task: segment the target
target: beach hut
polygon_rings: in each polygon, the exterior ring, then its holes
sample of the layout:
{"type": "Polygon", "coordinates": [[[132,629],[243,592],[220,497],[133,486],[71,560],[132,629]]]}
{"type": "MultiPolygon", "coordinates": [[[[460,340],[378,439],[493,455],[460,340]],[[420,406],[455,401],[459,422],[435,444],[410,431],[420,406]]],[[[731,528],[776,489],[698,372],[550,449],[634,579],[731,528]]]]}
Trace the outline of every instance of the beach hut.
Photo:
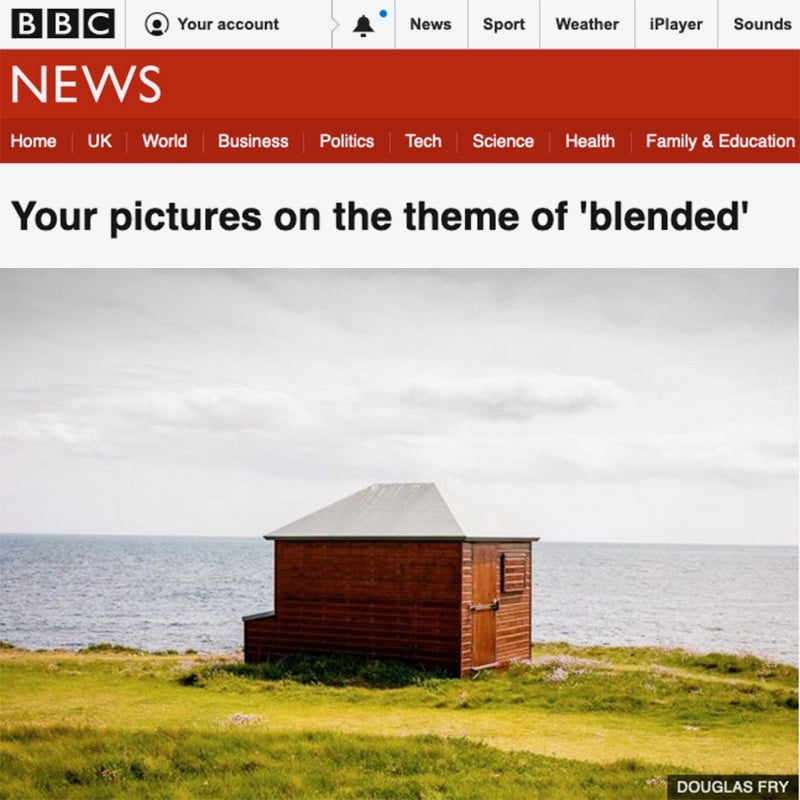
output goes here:
{"type": "Polygon", "coordinates": [[[466,536],[433,483],[374,484],[264,536],[274,542],[274,610],[244,617],[244,650],[246,663],[270,662],[295,653],[347,653],[378,658],[398,659],[463,676],[529,658],[532,628],[532,536],[476,537],[466,536]]]}

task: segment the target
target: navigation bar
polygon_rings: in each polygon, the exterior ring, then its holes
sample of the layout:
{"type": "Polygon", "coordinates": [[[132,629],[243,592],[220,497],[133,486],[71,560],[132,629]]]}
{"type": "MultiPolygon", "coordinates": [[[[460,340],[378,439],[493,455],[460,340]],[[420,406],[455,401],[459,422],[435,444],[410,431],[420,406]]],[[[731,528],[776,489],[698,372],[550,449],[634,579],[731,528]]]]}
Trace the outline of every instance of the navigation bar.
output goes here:
{"type": "Polygon", "coordinates": [[[151,121],[110,119],[106,120],[21,120],[5,123],[0,139],[0,161],[18,163],[46,162],[97,163],[199,162],[298,163],[387,163],[462,162],[466,163],[667,162],[695,163],[724,162],[800,162],[800,123],[796,120],[641,120],[611,121],[604,119],[547,120],[234,120],[173,120],[151,121]]]}
{"type": "Polygon", "coordinates": [[[292,0],[228,0],[223,4],[209,0],[164,0],[144,3],[140,0],[42,0],[13,4],[0,15],[0,48],[13,49],[380,49],[800,49],[800,4],[792,0],[666,0],[304,0],[303,4],[292,0]]]}

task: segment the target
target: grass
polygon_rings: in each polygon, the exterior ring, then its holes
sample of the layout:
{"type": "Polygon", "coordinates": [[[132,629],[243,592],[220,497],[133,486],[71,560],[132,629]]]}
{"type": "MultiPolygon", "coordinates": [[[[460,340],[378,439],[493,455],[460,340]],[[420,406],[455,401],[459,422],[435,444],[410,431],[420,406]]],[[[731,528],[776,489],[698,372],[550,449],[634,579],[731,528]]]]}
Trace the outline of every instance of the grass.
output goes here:
{"type": "Polygon", "coordinates": [[[399,688],[414,685],[420,685],[446,677],[444,673],[417,667],[399,661],[368,659],[346,654],[319,656],[299,654],[275,662],[259,664],[230,663],[206,665],[198,671],[191,671],[178,679],[184,685],[197,685],[221,671],[260,680],[290,680],[298,683],[339,687],[351,686],[375,689],[399,688]]]}
{"type": "Polygon", "coordinates": [[[797,688],[798,680],[798,669],[791,665],[766,662],[752,655],[743,655],[716,653],[702,654],[677,648],[588,646],[578,647],[563,642],[534,645],[532,651],[534,657],[539,656],[565,655],[591,659],[596,658],[618,665],[648,665],[655,664],[695,672],[699,675],[703,674],[764,680],[773,679],[797,688]]]}
{"type": "Polygon", "coordinates": [[[744,657],[642,648],[581,648],[554,644],[535,647],[531,667],[516,666],[504,673],[483,673],[475,680],[447,679],[398,665],[348,659],[291,659],[279,665],[250,667],[230,658],[146,653],[108,644],[79,653],[0,648],[0,734],[0,798],[193,798],[197,797],[342,798],[583,798],[617,800],[665,796],[663,781],[669,772],[796,772],[797,759],[797,669],[744,657]]]}
{"type": "Polygon", "coordinates": [[[112,733],[69,727],[47,728],[25,727],[10,734],[6,742],[17,746],[15,754],[3,757],[4,797],[20,800],[45,797],[72,798],[143,797],[152,798],[305,798],[379,798],[495,800],[499,797],[562,800],[566,797],[662,798],[664,768],[654,768],[629,759],[598,771],[593,765],[525,753],[505,753],[465,740],[423,736],[412,737],[349,735],[330,733],[281,733],[234,731],[210,735],[206,732],[177,729],[112,733]]]}
{"type": "Polygon", "coordinates": [[[141,649],[130,647],[123,645],[104,642],[89,645],[76,651],[81,654],[94,653],[117,653],[140,654],[143,652],[141,649]]]}

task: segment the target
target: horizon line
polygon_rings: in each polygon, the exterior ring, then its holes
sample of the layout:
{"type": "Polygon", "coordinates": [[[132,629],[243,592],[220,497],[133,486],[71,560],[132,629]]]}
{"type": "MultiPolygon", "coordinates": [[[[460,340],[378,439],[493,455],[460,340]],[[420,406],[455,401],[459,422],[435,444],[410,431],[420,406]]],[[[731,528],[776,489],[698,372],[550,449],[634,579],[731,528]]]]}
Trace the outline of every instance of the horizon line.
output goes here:
{"type": "MultiPolygon", "coordinates": [[[[539,547],[544,544],[636,545],[691,546],[759,547],[777,547],[800,548],[800,541],[793,543],[769,542],[760,542],[666,541],[602,540],[544,538],[534,543],[539,547]]],[[[173,533],[122,533],[26,532],[0,531],[0,536],[64,536],[138,538],[192,538],[215,539],[263,539],[266,535],[262,533],[246,534],[237,533],[231,534],[173,533]]],[[[474,534],[500,540],[507,538],[517,538],[519,534],[508,534],[499,535],[474,534]]]]}

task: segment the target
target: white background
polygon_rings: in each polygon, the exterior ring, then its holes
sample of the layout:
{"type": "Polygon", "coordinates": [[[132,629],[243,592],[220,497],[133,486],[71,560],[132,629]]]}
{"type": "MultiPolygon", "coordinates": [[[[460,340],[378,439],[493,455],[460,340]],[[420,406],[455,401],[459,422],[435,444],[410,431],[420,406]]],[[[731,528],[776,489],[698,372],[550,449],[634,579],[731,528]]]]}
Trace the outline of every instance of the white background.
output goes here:
{"type": "Polygon", "coordinates": [[[800,217],[800,196],[789,188],[800,183],[797,165],[644,165],[638,164],[560,165],[81,165],[2,165],[0,172],[0,266],[128,267],[159,266],[415,267],[420,266],[685,266],[689,267],[792,266],[798,265],[797,222],[800,217]],[[589,232],[586,219],[577,210],[581,199],[645,206],[674,206],[688,200],[715,208],[736,200],[748,200],[750,210],[738,232],[589,232]],[[106,224],[109,207],[132,206],[136,199],[155,207],[171,202],[187,207],[256,207],[262,210],[262,229],[257,232],[127,232],[114,241],[109,238],[106,224]],[[515,232],[406,232],[400,212],[403,203],[419,200],[441,207],[517,207],[523,223],[515,232]],[[100,208],[93,232],[21,232],[10,200],[37,200],[40,205],[100,208]],[[387,207],[394,213],[394,226],[387,232],[336,232],[329,211],[335,202],[352,200],[366,207],[387,207]],[[318,232],[277,232],[272,225],[272,213],[281,206],[321,208],[324,228],[318,232]],[[562,198],[571,201],[567,231],[536,232],[527,222],[527,212],[539,206],[555,206],[562,198]]]}

